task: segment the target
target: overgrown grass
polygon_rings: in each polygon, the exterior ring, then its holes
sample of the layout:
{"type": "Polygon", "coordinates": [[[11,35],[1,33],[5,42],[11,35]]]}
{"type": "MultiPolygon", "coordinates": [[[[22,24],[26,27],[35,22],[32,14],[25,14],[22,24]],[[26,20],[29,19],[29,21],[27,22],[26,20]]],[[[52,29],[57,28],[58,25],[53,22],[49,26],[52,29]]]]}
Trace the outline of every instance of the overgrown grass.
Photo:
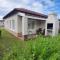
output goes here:
{"type": "Polygon", "coordinates": [[[0,38],[0,60],[60,60],[60,35],[53,37],[45,37],[41,35],[36,37],[36,38],[26,41],[23,41],[15,37],[8,32],[3,29],[2,30],[2,36],[0,38]]]}

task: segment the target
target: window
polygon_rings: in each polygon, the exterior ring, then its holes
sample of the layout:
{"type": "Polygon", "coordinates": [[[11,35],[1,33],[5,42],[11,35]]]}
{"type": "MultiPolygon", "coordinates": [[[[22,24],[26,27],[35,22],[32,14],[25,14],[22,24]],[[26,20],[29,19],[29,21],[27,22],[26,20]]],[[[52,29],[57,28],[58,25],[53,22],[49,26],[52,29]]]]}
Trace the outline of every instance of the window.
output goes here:
{"type": "Polygon", "coordinates": [[[47,25],[47,29],[53,29],[53,23],[48,23],[47,25]]]}
{"type": "Polygon", "coordinates": [[[10,21],[10,29],[11,27],[11,19],[10,21]]]}
{"type": "Polygon", "coordinates": [[[12,29],[15,29],[15,20],[12,20],[12,29]]]}
{"type": "Polygon", "coordinates": [[[28,29],[34,29],[35,23],[35,21],[33,20],[28,20],[28,29]]]}

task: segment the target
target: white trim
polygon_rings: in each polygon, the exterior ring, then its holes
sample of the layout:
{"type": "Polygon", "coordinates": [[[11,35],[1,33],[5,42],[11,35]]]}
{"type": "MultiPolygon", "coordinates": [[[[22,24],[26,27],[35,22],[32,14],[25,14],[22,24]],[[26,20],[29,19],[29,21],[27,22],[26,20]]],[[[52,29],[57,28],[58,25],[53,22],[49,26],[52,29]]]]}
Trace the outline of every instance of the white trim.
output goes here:
{"type": "Polygon", "coordinates": [[[37,17],[31,16],[25,16],[28,18],[36,19],[41,20],[45,20],[46,22],[46,19],[37,17]]]}
{"type": "Polygon", "coordinates": [[[28,24],[27,26],[28,22],[27,18],[28,17],[24,16],[22,18],[22,35],[27,35],[28,34],[27,30],[28,32],[28,24]]]}
{"type": "Polygon", "coordinates": [[[27,16],[25,17],[35,19],[42,20],[46,20],[46,18],[40,18],[42,17],[38,18],[40,17],[28,16],[23,13],[19,13],[16,15],[23,16],[27,16]]]}
{"type": "Polygon", "coordinates": [[[17,15],[21,16],[25,16],[25,14],[23,13],[18,13],[17,15]]]}

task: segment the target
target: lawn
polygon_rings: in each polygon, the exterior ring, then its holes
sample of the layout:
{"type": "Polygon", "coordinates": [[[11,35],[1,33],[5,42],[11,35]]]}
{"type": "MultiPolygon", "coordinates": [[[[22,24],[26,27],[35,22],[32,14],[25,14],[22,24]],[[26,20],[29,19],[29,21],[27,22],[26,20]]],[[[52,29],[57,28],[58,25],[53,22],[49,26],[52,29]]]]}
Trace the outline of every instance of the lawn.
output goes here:
{"type": "Polygon", "coordinates": [[[19,39],[12,35],[8,32],[3,29],[2,30],[2,36],[0,38],[0,60],[60,60],[60,35],[54,37],[50,37],[49,35],[49,37],[45,37],[41,35],[37,36],[36,38],[25,41],[23,41],[19,39]]]}

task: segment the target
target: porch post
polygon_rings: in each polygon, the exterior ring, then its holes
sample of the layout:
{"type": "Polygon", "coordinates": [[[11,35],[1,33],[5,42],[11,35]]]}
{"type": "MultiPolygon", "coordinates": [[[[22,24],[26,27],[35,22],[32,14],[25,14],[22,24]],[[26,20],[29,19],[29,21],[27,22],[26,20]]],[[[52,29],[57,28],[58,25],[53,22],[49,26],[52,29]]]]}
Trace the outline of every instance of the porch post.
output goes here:
{"type": "Polygon", "coordinates": [[[46,20],[45,27],[45,36],[47,36],[47,22],[46,20]]]}
{"type": "Polygon", "coordinates": [[[23,39],[27,39],[28,29],[28,20],[26,16],[23,16],[22,19],[22,37],[23,39]]]}

